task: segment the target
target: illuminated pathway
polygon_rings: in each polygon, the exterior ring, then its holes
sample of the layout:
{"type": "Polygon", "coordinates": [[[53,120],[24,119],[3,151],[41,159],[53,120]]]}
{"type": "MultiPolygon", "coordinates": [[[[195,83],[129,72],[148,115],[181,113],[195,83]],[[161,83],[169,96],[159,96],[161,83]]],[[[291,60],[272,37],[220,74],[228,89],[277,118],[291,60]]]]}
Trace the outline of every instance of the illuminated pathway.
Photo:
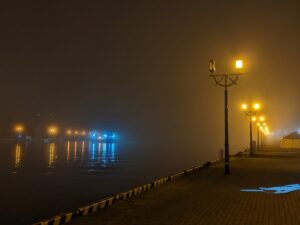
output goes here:
{"type": "Polygon", "coordinates": [[[115,225],[120,224],[124,225],[141,224],[180,224],[184,225],[188,224],[221,225],[225,224],[232,225],[258,225],[256,224],[281,225],[300,224],[300,149],[299,152],[264,152],[256,155],[252,158],[238,158],[232,162],[232,171],[231,175],[223,175],[223,165],[219,164],[215,164],[210,168],[163,185],[135,197],[127,201],[121,201],[110,207],[97,212],[89,216],[79,218],[70,223],[72,225],[92,225],[104,224],[115,225]]]}

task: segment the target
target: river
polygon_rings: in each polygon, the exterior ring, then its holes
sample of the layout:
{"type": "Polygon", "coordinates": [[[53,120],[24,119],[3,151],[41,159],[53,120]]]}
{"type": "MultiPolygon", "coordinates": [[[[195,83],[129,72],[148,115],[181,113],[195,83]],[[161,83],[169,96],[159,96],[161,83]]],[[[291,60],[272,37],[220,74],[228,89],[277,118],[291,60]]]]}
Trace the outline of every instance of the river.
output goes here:
{"type": "Polygon", "coordinates": [[[142,148],[132,145],[127,145],[120,143],[94,143],[87,141],[61,141],[45,143],[41,141],[27,142],[0,141],[1,156],[0,161],[0,173],[1,183],[0,187],[1,199],[0,203],[1,207],[0,214],[1,224],[12,225],[27,225],[63,212],[74,210],[83,205],[132,188],[139,185],[150,182],[160,177],[167,176],[182,170],[196,165],[204,161],[198,160],[183,159],[184,153],[180,156],[173,153],[163,154],[159,151],[154,151],[150,148],[142,148]]]}

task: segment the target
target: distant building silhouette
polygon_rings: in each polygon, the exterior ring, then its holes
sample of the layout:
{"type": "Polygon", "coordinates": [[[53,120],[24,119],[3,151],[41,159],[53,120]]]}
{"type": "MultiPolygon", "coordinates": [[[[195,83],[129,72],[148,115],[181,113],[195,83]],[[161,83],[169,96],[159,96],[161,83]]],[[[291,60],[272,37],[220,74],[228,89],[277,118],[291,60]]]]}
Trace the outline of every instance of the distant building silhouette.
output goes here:
{"type": "Polygon", "coordinates": [[[295,132],[291,133],[284,137],[280,140],[280,146],[281,148],[292,149],[300,149],[300,134],[298,132],[295,132]]]}

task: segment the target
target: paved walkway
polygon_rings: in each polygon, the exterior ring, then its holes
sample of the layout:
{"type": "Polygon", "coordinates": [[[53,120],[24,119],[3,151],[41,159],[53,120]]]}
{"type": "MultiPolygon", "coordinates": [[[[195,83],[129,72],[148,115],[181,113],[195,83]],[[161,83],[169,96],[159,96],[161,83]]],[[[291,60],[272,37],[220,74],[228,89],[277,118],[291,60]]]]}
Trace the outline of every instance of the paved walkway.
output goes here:
{"type": "Polygon", "coordinates": [[[213,165],[211,168],[200,171],[191,175],[163,185],[159,187],[132,198],[128,201],[120,201],[110,207],[97,212],[89,216],[81,217],[70,223],[70,225],[132,225],[137,224],[141,225],[179,224],[186,225],[190,224],[217,225],[258,225],[262,224],[267,225],[281,225],[300,224],[300,191],[295,191],[284,194],[275,194],[271,192],[241,192],[240,189],[255,189],[262,187],[283,186],[289,184],[300,184],[300,152],[263,152],[258,154],[252,158],[239,158],[231,162],[232,167],[230,175],[223,175],[223,166],[221,163],[213,165]]]}

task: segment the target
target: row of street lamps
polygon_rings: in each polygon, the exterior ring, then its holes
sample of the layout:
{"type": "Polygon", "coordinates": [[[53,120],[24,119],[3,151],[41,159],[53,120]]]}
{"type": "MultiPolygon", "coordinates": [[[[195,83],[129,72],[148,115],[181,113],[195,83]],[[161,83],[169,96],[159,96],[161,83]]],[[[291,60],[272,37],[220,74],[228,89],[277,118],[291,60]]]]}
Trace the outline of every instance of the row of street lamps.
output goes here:
{"type": "Polygon", "coordinates": [[[263,144],[263,138],[266,136],[270,135],[269,127],[268,126],[266,122],[263,121],[265,120],[259,120],[261,121],[256,124],[257,126],[257,148],[258,150],[262,148],[263,144]]]}
{"type": "Polygon", "coordinates": [[[253,153],[253,149],[252,132],[252,121],[257,112],[261,107],[262,106],[258,103],[254,103],[249,106],[248,104],[242,104],[242,108],[244,111],[246,115],[247,116],[249,117],[250,125],[250,155],[254,154],[253,153]]]}
{"type": "Polygon", "coordinates": [[[262,139],[264,135],[269,135],[269,129],[266,122],[265,121],[265,116],[257,116],[258,111],[261,109],[261,104],[259,103],[254,103],[249,106],[248,104],[242,104],[241,106],[242,110],[246,113],[244,114],[249,117],[250,131],[250,153],[249,151],[250,156],[252,156],[254,151],[253,150],[253,139],[252,124],[253,122],[257,122],[257,146],[257,150],[259,150],[262,146],[262,139]]]}

